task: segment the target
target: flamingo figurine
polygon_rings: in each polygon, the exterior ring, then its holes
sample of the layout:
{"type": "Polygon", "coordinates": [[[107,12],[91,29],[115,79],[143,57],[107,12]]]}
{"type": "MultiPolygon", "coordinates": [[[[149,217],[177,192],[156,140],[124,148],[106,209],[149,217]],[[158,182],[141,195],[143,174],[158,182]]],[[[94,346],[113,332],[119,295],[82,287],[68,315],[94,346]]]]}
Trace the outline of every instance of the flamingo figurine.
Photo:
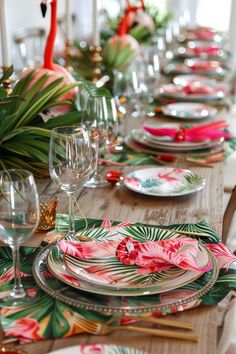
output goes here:
{"type": "MultiPolygon", "coordinates": [[[[53,62],[53,57],[54,45],[56,37],[57,27],[57,0],[41,0],[41,9],[43,17],[45,17],[47,9],[47,4],[50,3],[51,7],[51,22],[49,34],[48,36],[44,53],[44,62],[43,66],[38,66],[24,70],[24,71],[21,77],[25,76],[33,70],[37,69],[36,73],[33,77],[30,87],[41,77],[46,73],[50,73],[50,74],[44,86],[44,87],[48,85],[52,82],[59,78],[63,77],[64,79],[62,83],[63,86],[67,86],[68,84],[76,82],[72,75],[71,75],[67,69],[53,62]]],[[[73,101],[78,91],[78,88],[74,88],[62,96],[59,100],[60,101],[68,100],[73,101]]],[[[53,110],[55,114],[62,114],[70,110],[70,105],[57,106],[55,111],[53,110]]]]}
{"type": "Polygon", "coordinates": [[[136,7],[132,7],[130,4],[130,0],[126,0],[127,2],[127,11],[128,9],[132,9],[134,10],[130,12],[129,19],[129,27],[131,27],[135,24],[137,24],[143,27],[147,28],[151,31],[153,31],[155,29],[155,25],[153,20],[150,15],[148,15],[145,11],[145,7],[144,0],[140,0],[140,5],[136,7]]]}
{"type": "Polygon", "coordinates": [[[138,41],[132,36],[128,34],[128,32],[131,26],[131,17],[132,13],[137,11],[141,8],[139,7],[135,7],[130,5],[129,0],[127,0],[127,5],[124,16],[121,18],[118,29],[117,30],[117,34],[113,36],[107,41],[107,45],[112,45],[113,49],[114,47],[115,49],[119,42],[120,44],[121,42],[121,48],[125,48],[128,44],[132,50],[133,50],[135,55],[138,55],[140,52],[140,47],[138,41]]]}

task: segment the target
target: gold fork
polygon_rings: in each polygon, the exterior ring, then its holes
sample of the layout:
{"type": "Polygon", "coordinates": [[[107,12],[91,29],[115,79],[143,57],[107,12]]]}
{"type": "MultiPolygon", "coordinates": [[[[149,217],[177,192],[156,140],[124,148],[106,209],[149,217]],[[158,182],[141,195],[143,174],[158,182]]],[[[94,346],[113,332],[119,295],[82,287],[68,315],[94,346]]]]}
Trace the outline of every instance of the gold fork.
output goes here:
{"type": "Polygon", "coordinates": [[[161,337],[186,340],[193,341],[198,341],[198,335],[181,332],[149,328],[139,327],[130,325],[120,326],[111,326],[112,322],[118,319],[112,319],[105,323],[102,323],[95,321],[88,320],[77,314],[75,314],[72,319],[74,323],[80,327],[80,328],[86,332],[97,335],[105,335],[118,330],[129,331],[139,333],[149,334],[161,337]]]}

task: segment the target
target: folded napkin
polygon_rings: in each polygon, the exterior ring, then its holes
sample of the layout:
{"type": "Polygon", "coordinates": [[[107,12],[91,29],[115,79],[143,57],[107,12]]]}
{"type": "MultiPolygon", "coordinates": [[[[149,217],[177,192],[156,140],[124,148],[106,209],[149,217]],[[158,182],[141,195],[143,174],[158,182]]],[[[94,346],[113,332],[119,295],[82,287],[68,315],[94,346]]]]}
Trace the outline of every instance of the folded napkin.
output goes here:
{"type": "MultiPolygon", "coordinates": [[[[111,257],[115,257],[125,265],[135,265],[142,268],[139,273],[141,274],[145,274],[162,271],[174,266],[184,269],[205,272],[210,270],[212,266],[211,261],[204,256],[202,259],[202,250],[199,246],[198,241],[187,237],[185,238],[169,239],[153,242],[144,242],[142,243],[135,241],[134,242],[130,236],[125,238],[117,236],[115,240],[100,242],[93,241],[82,243],[84,242],[62,240],[58,244],[59,249],[65,253],[80,259],[88,259],[103,258],[105,264],[105,259],[111,257]]],[[[90,267],[92,272],[95,271],[94,267],[90,267]]]]}
{"type": "Polygon", "coordinates": [[[209,28],[205,27],[207,28],[200,28],[195,30],[191,32],[188,32],[189,36],[194,39],[213,39],[213,38],[215,35],[215,31],[213,29],[209,28]]]}
{"type": "Polygon", "coordinates": [[[117,246],[116,256],[123,264],[130,265],[134,265],[156,272],[165,270],[174,265],[180,268],[190,270],[195,270],[204,272],[209,271],[212,267],[211,261],[208,258],[207,262],[203,262],[201,257],[202,251],[197,240],[186,237],[187,238],[175,239],[169,239],[160,241],[139,243],[141,242],[133,241],[131,237],[127,237],[117,246]]]}
{"type": "Polygon", "coordinates": [[[183,87],[181,87],[183,93],[190,94],[188,95],[195,94],[213,94],[218,92],[221,90],[217,87],[215,87],[207,86],[198,81],[192,81],[188,83],[183,87]]]}
{"type": "Polygon", "coordinates": [[[218,55],[220,52],[220,48],[217,46],[210,46],[208,47],[197,47],[193,48],[193,52],[198,55],[203,54],[214,55],[218,55]]]}
{"type": "Polygon", "coordinates": [[[206,61],[193,62],[191,61],[188,65],[189,68],[193,71],[204,70],[202,71],[214,70],[220,66],[220,64],[216,62],[206,61]]]}
{"type": "Polygon", "coordinates": [[[202,141],[209,139],[214,140],[224,137],[225,138],[232,138],[232,136],[228,133],[221,129],[228,127],[228,123],[222,119],[221,121],[217,121],[212,123],[201,125],[196,126],[189,128],[185,128],[181,126],[178,128],[160,127],[156,127],[145,125],[143,127],[144,131],[152,135],[161,137],[166,136],[171,137],[175,141],[179,142],[188,141],[193,141],[197,142],[202,141]]]}

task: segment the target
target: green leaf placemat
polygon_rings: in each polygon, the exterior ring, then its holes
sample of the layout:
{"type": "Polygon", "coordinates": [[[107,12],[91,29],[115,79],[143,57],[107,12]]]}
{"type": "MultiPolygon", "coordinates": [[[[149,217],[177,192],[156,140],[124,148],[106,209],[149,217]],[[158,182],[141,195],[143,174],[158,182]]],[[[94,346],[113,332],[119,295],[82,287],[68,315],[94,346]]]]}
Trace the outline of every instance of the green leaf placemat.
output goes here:
{"type": "MultiPolygon", "coordinates": [[[[5,334],[5,342],[16,340],[22,343],[37,340],[52,338],[61,338],[77,334],[82,332],[80,326],[74,322],[74,315],[78,314],[84,318],[101,322],[106,322],[113,316],[117,317],[117,321],[120,321],[116,314],[106,314],[88,310],[75,308],[49,296],[40,289],[40,299],[29,307],[12,309],[8,308],[1,308],[1,324],[5,334]]],[[[211,250],[219,261],[220,273],[219,277],[212,289],[198,301],[185,307],[186,309],[200,304],[205,305],[211,305],[216,304],[223,299],[230,290],[236,286],[236,259],[226,247],[222,244],[217,236],[204,220],[196,224],[190,224],[172,225],[165,227],[168,229],[208,233],[209,237],[202,238],[201,242],[206,244],[207,248],[211,250]]],[[[57,217],[56,229],[48,234],[40,248],[21,247],[21,267],[23,284],[29,295],[34,296],[35,286],[35,282],[32,276],[32,264],[35,257],[43,246],[47,245],[47,240],[51,242],[59,235],[66,232],[68,228],[68,215],[60,214],[57,217]]],[[[11,287],[13,274],[11,253],[8,247],[0,247],[0,296],[5,296],[11,287]]],[[[88,227],[98,227],[109,228],[119,224],[119,222],[113,222],[94,219],[87,219],[88,227]]],[[[201,288],[201,277],[199,279],[179,289],[180,291],[188,293],[201,288]]],[[[76,231],[84,230],[86,226],[85,220],[76,217],[76,231]]],[[[55,287],[61,286],[59,280],[53,277],[48,273],[50,280],[55,287]]],[[[164,315],[172,311],[168,309],[154,315],[164,315]]],[[[176,307],[172,312],[180,310],[176,307]]],[[[134,225],[144,225],[138,223],[134,225]]]]}

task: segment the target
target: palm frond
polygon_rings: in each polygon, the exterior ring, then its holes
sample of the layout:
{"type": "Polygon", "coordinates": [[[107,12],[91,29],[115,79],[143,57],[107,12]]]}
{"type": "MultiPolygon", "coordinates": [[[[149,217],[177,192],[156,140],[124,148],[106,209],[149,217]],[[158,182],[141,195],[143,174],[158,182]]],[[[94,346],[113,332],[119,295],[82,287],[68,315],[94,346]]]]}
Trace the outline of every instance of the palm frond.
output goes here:
{"type": "MultiPolygon", "coordinates": [[[[37,177],[41,177],[48,174],[48,147],[52,128],[65,125],[71,125],[80,124],[81,118],[81,112],[77,110],[75,102],[62,98],[65,94],[80,84],[78,82],[64,86],[62,77],[49,83],[47,81],[50,74],[45,74],[38,78],[37,75],[37,70],[33,70],[17,82],[12,93],[7,97],[0,94],[0,162],[1,160],[0,169],[17,168],[21,168],[29,170],[37,177]],[[69,112],[59,116],[49,119],[45,124],[40,114],[55,107],[61,106],[66,105],[74,109],[69,112]]],[[[83,81],[88,94],[94,96],[101,96],[111,97],[111,93],[106,88],[98,88],[93,84],[87,81],[83,81]]],[[[7,75],[11,75],[12,71],[9,71],[7,75]]],[[[2,80],[1,78],[0,85],[0,90],[2,80]]]]}

